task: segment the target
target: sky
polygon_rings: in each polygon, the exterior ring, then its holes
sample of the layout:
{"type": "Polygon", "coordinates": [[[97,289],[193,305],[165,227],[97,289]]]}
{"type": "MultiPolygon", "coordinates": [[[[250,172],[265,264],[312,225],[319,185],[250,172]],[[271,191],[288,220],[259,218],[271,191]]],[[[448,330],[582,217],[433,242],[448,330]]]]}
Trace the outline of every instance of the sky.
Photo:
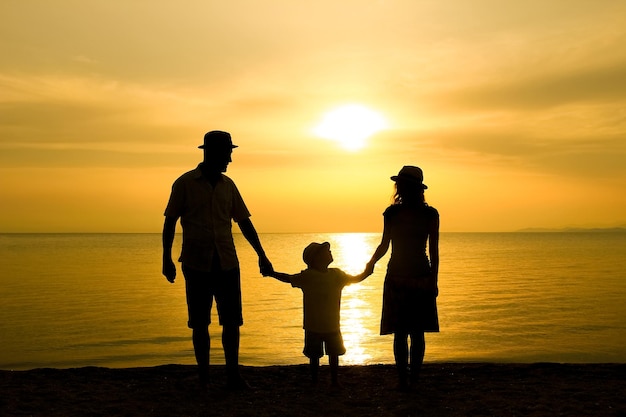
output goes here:
{"type": "MultiPolygon", "coordinates": [[[[440,211],[442,232],[499,232],[526,228],[611,227],[626,224],[626,1],[532,0],[511,2],[490,0],[331,0],[131,1],[109,0],[1,0],[0,11],[0,232],[160,232],[172,181],[201,162],[200,143],[205,132],[216,129],[230,131],[237,146],[227,173],[237,183],[259,232],[381,232],[383,213],[393,193],[392,177],[406,164],[423,168],[427,202],[440,211]],[[319,125],[332,110],[345,105],[363,106],[386,122],[357,149],[346,149],[340,141],[319,137],[319,125]]],[[[347,115],[343,131],[355,130],[371,117],[351,120],[347,115]]]]}

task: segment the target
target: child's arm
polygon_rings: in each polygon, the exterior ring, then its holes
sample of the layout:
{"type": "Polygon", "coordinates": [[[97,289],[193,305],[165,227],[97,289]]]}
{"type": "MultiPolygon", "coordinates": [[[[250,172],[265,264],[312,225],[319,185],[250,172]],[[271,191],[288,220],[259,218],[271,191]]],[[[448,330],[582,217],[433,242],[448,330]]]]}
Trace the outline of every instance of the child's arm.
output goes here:
{"type": "Polygon", "coordinates": [[[372,274],[366,269],[365,271],[360,274],[356,275],[349,275],[349,282],[352,283],[358,283],[362,281],[372,274]]]}
{"type": "Polygon", "coordinates": [[[276,271],[272,271],[268,276],[272,277],[280,281],[288,283],[291,283],[291,279],[293,275],[285,273],[278,272],[276,271]]]}

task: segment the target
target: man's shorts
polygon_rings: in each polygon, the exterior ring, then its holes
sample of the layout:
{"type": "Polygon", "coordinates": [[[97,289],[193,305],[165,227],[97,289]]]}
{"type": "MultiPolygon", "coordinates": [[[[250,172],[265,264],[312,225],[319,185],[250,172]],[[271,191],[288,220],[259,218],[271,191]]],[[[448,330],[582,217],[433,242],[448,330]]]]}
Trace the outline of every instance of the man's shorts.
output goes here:
{"type": "Polygon", "coordinates": [[[188,313],[188,327],[194,329],[206,328],[211,322],[211,311],[214,297],[216,302],[220,325],[234,325],[239,326],[243,325],[240,273],[239,268],[224,271],[215,268],[211,272],[200,271],[187,267],[183,264],[182,270],[185,278],[188,313]]]}
{"type": "Polygon", "coordinates": [[[305,330],[305,344],[303,352],[306,357],[311,358],[320,358],[324,356],[324,346],[326,355],[334,355],[339,356],[345,354],[346,350],[344,346],[342,335],[340,331],[329,333],[318,333],[305,330]]]}

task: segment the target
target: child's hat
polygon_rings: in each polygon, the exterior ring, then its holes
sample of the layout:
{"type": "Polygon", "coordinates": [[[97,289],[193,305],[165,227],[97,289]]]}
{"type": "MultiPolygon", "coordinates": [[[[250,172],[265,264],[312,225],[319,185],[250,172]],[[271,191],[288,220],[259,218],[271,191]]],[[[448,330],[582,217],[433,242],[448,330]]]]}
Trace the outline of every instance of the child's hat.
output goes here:
{"type": "Polygon", "coordinates": [[[330,247],[330,243],[326,242],[320,243],[312,242],[304,249],[303,254],[303,259],[306,264],[309,265],[313,262],[321,250],[326,247],[330,247]]]}

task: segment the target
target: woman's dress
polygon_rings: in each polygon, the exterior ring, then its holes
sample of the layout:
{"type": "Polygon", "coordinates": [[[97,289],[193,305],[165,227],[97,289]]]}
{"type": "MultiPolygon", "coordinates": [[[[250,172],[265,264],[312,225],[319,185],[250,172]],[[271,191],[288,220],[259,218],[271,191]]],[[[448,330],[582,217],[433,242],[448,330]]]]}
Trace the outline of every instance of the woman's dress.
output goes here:
{"type": "Polygon", "coordinates": [[[439,215],[436,209],[425,204],[418,207],[410,207],[399,204],[388,207],[384,214],[386,231],[391,235],[391,255],[385,279],[383,295],[383,304],[380,334],[387,334],[401,332],[405,333],[418,332],[439,332],[439,325],[435,292],[436,284],[431,274],[430,264],[426,251],[430,226],[437,221],[439,215]]]}

